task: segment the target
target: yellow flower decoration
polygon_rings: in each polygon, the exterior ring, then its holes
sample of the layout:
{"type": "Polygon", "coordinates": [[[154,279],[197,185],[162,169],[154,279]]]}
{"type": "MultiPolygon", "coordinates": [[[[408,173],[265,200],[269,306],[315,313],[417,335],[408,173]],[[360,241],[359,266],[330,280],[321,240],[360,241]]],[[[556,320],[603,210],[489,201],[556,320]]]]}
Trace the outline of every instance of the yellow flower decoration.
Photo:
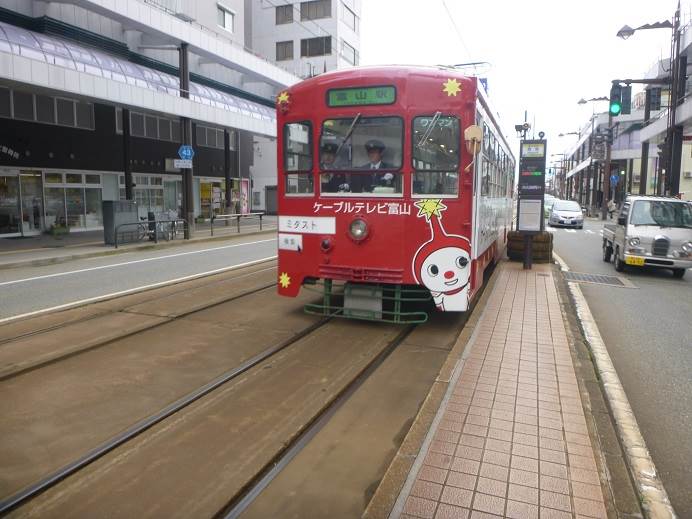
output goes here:
{"type": "Polygon", "coordinates": [[[424,216],[426,219],[426,221],[431,221],[430,220],[433,215],[441,218],[442,211],[446,210],[447,206],[443,204],[441,199],[425,199],[415,203],[414,205],[419,208],[418,217],[424,216]]]}
{"type": "Polygon", "coordinates": [[[282,288],[288,288],[291,282],[290,276],[285,272],[282,272],[279,277],[279,283],[282,288]]]}
{"type": "Polygon", "coordinates": [[[277,97],[277,103],[279,104],[283,104],[288,102],[289,100],[289,95],[286,91],[282,91],[277,97]]]}
{"type": "Polygon", "coordinates": [[[461,90],[461,84],[455,79],[450,78],[445,82],[443,84],[443,92],[447,93],[448,96],[456,96],[461,90]]]}

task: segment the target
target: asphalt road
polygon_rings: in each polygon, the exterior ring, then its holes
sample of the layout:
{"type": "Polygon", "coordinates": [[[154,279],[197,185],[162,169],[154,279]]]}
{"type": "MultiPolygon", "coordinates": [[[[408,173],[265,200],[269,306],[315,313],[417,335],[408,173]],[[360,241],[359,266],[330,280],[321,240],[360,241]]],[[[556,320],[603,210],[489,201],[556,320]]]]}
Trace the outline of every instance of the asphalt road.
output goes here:
{"type": "Polygon", "coordinates": [[[186,244],[161,250],[136,251],[110,256],[90,258],[53,265],[0,270],[0,321],[6,318],[129,290],[271,257],[276,255],[276,239],[272,234],[246,237],[208,243],[186,244]]]}
{"type": "Polygon", "coordinates": [[[581,288],[592,312],[629,400],[644,438],[676,512],[682,518],[692,518],[692,271],[688,271],[682,280],[674,279],[669,270],[637,269],[629,266],[624,273],[617,273],[612,265],[602,261],[601,236],[602,223],[588,219],[583,230],[554,229],[554,249],[574,272],[623,276],[629,280],[638,288],[634,289],[583,283],[581,288]]]}

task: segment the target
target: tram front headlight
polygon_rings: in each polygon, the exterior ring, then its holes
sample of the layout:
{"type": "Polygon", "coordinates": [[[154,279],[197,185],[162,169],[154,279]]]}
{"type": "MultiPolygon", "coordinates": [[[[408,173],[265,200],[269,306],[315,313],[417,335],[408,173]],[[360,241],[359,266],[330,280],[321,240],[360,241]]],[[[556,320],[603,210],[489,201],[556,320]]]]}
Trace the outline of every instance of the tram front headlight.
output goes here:
{"type": "Polygon", "coordinates": [[[357,241],[360,241],[366,238],[368,234],[368,226],[364,219],[356,218],[350,223],[349,228],[349,233],[352,238],[357,241]]]}

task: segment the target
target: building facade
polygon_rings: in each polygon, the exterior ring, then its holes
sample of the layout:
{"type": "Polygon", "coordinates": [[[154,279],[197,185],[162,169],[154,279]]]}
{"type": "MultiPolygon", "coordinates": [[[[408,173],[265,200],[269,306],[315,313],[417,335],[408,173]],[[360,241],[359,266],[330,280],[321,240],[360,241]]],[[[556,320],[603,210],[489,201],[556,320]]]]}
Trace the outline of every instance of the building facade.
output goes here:
{"type": "MultiPolygon", "coordinates": [[[[606,171],[605,148],[598,143],[597,135],[605,133],[609,126],[608,112],[595,114],[579,132],[577,142],[566,151],[562,160],[556,165],[558,194],[566,198],[577,200],[594,215],[598,213],[603,204],[604,177],[608,184],[608,197],[620,205],[628,193],[658,195],[668,192],[687,200],[692,200],[692,99],[689,95],[692,90],[692,81],[681,81],[682,94],[678,97],[681,101],[672,108],[675,112],[675,125],[681,135],[679,159],[676,163],[679,186],[672,187],[676,177],[665,170],[668,163],[664,150],[669,111],[671,59],[665,59],[653,65],[645,77],[652,82],[642,84],[643,90],[632,96],[631,113],[613,117],[610,125],[613,135],[611,150],[610,170],[606,171]]],[[[692,50],[692,28],[688,25],[680,30],[680,59],[684,67],[692,50]]]]}
{"type": "Polygon", "coordinates": [[[125,199],[126,170],[132,179],[130,186],[142,217],[149,213],[180,216],[185,194],[184,171],[174,167],[180,145],[185,139],[194,148],[189,213],[198,218],[229,211],[250,210],[254,201],[252,171],[258,138],[274,139],[276,130],[274,99],[277,93],[300,79],[246,48],[246,3],[241,0],[77,0],[67,3],[26,0],[0,0],[0,237],[31,235],[62,225],[73,231],[102,229],[101,201],[125,199]],[[181,88],[181,58],[184,54],[189,72],[189,88],[181,88]],[[184,139],[184,122],[191,121],[191,135],[184,139]]]}
{"type": "MultiPolygon", "coordinates": [[[[245,31],[245,43],[256,53],[292,74],[305,78],[329,71],[359,65],[360,40],[361,0],[314,0],[301,2],[285,0],[245,0],[246,11],[251,13],[245,31]]],[[[275,139],[259,136],[254,140],[255,162],[252,168],[254,202],[263,210],[271,212],[275,210],[276,200],[276,145],[275,139]]]]}

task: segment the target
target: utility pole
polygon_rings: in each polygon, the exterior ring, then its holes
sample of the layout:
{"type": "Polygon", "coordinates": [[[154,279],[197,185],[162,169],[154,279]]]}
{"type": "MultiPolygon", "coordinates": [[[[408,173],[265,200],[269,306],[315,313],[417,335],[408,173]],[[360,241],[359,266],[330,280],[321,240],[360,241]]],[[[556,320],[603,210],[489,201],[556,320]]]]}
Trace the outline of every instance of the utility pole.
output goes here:
{"type": "MultiPolygon", "coordinates": [[[[603,181],[603,197],[601,206],[602,220],[606,220],[608,215],[608,202],[610,195],[610,189],[611,159],[611,149],[612,145],[610,140],[606,140],[606,147],[605,170],[602,175],[603,181]]],[[[613,115],[609,109],[608,123],[607,126],[609,133],[611,130],[613,115]]]]}

